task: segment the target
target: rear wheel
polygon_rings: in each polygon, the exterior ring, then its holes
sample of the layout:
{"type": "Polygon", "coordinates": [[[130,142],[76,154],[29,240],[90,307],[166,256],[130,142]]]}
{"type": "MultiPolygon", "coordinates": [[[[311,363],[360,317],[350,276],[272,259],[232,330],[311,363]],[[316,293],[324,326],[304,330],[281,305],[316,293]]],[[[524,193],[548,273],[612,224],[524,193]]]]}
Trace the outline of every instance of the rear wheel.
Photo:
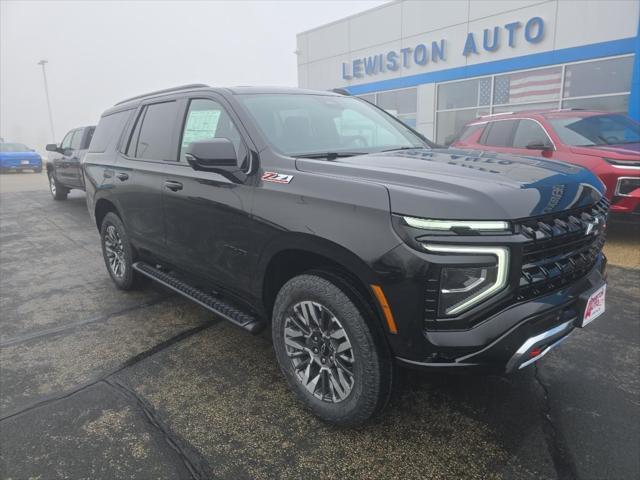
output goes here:
{"type": "Polygon", "coordinates": [[[54,200],[66,200],[69,190],[59,183],[55,178],[52,173],[48,174],[50,191],[54,200]]]}
{"type": "Polygon", "coordinates": [[[123,224],[120,218],[113,212],[107,213],[102,222],[100,231],[102,248],[105,265],[113,281],[119,289],[126,290],[131,290],[137,288],[143,280],[141,274],[133,270],[134,256],[134,250],[130,243],[123,224]]]}
{"type": "Polygon", "coordinates": [[[371,313],[352,293],[348,286],[334,278],[313,274],[301,275],[292,279],[283,286],[277,296],[273,313],[272,332],[275,351],[281,369],[290,386],[304,405],[323,420],[336,425],[350,425],[362,423],[382,409],[387,402],[391,391],[392,377],[392,363],[386,345],[377,339],[371,327],[365,318],[372,320],[371,313]]]}

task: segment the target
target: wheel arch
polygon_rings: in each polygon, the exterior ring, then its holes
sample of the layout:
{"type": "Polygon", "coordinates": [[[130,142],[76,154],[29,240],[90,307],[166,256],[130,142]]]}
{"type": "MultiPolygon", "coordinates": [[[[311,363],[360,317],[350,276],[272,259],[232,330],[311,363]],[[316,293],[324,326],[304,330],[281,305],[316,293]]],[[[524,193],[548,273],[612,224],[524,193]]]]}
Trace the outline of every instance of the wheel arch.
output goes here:
{"type": "Polygon", "coordinates": [[[290,279],[308,271],[325,272],[335,279],[347,284],[355,291],[360,300],[366,302],[366,306],[374,313],[376,322],[379,326],[383,326],[382,312],[369,285],[375,282],[375,272],[361,259],[354,253],[343,247],[328,240],[305,234],[290,234],[271,243],[264,251],[259,264],[255,287],[258,295],[261,299],[266,316],[270,318],[278,290],[290,279]]]}
{"type": "Polygon", "coordinates": [[[113,212],[122,220],[122,217],[115,204],[109,200],[104,198],[101,198],[96,201],[94,212],[95,220],[97,229],[100,231],[101,226],[104,218],[108,213],[113,212]]]}

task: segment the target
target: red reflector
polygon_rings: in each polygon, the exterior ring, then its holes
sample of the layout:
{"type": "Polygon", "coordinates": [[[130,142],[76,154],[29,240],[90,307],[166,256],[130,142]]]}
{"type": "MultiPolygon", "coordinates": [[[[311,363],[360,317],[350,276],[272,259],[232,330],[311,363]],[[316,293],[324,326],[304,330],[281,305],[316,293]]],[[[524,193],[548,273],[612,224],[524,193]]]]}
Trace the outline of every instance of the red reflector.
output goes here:
{"type": "Polygon", "coordinates": [[[536,348],[530,351],[530,357],[535,357],[541,354],[542,353],[542,349],[540,348],[536,348]]]}

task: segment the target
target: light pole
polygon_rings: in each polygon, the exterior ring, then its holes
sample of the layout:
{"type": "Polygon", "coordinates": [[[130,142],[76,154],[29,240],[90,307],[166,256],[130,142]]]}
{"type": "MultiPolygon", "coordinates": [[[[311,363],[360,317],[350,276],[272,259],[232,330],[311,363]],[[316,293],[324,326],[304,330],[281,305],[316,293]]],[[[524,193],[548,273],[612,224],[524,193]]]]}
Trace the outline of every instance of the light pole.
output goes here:
{"type": "Polygon", "coordinates": [[[49,62],[45,59],[41,59],[37,64],[42,66],[44,82],[44,86],[47,103],[49,120],[52,137],[53,142],[56,143],[56,137],[55,135],[53,119],[51,107],[49,95],[47,78],[46,74],[46,70],[45,65],[49,62]]]}

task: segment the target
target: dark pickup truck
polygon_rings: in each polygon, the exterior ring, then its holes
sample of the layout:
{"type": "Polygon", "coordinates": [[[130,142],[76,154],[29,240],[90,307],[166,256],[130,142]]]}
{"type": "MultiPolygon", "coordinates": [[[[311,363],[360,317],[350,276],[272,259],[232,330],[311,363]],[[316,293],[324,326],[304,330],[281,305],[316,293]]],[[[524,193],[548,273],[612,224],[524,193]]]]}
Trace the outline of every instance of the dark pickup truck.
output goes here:
{"type": "Polygon", "coordinates": [[[423,369],[515,371],[538,360],[575,330],[585,326],[604,311],[606,260],[602,253],[608,208],[602,183],[588,171],[576,166],[541,159],[439,149],[391,115],[362,99],[328,92],[253,87],[223,88],[192,85],[148,94],[121,102],[103,114],[83,164],[89,210],[100,232],[106,267],[117,288],[132,289],[149,277],[252,333],[270,325],[276,357],[286,380],[302,402],[319,417],[334,424],[357,424],[381,410],[390,396],[396,364],[423,369]]]}
{"type": "Polygon", "coordinates": [[[75,189],[84,190],[84,179],[81,167],[81,162],[91,142],[95,130],[95,126],[88,126],[73,129],[67,133],[60,144],[50,144],[46,145],[46,150],[51,152],[46,166],[50,189],[52,196],[55,200],[65,200],[70,190],[75,189]]]}

